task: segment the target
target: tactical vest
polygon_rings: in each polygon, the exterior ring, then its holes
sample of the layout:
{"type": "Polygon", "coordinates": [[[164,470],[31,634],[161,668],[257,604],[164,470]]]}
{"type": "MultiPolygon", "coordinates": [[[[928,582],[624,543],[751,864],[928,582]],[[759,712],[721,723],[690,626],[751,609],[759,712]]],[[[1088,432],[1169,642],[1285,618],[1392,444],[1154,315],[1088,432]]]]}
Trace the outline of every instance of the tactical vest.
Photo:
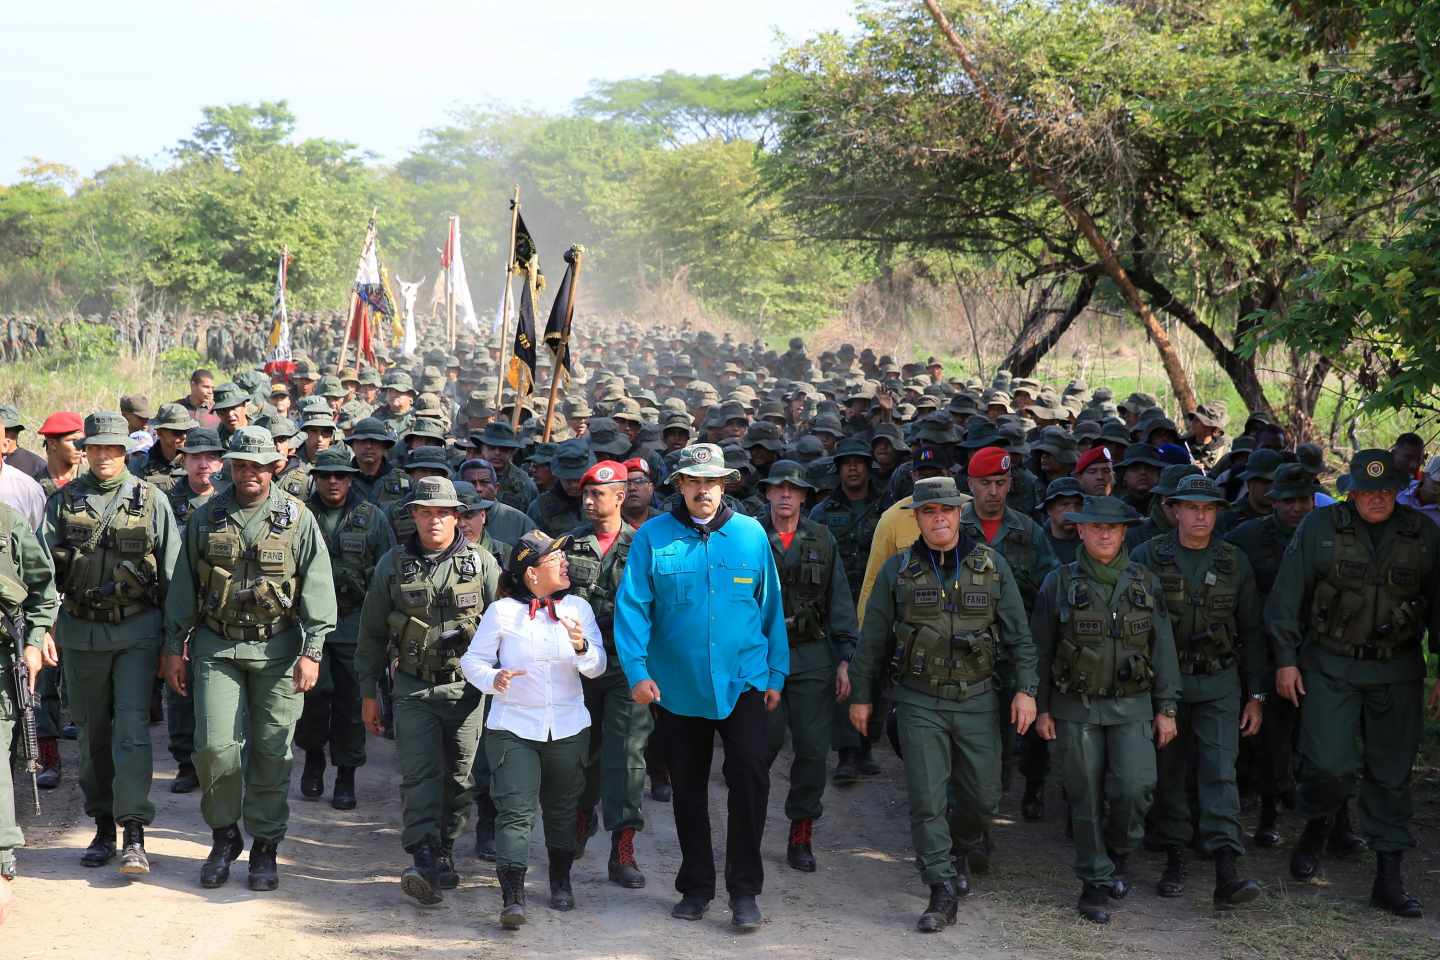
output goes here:
{"type": "Polygon", "coordinates": [[[293,609],[298,588],[297,544],[305,509],[302,503],[286,494],[270,505],[264,533],[255,543],[248,546],[242,540],[240,523],[228,511],[237,506],[230,491],[211,502],[216,504],[194,538],[200,549],[197,572],[202,592],[202,608],[206,627],[233,642],[262,641],[295,625],[293,609]]]}
{"type": "Polygon", "coordinates": [[[195,495],[190,486],[187,478],[181,476],[170,490],[167,495],[178,527],[183,530],[191,514],[208,500],[209,496],[198,502],[194,502],[195,495]]]}
{"type": "Polygon", "coordinates": [[[108,524],[89,504],[86,494],[94,492],[86,482],[73,482],[59,491],[58,527],[63,541],[53,549],[58,587],[63,593],[62,607],[73,616],[86,620],[114,624],[159,604],[158,565],[153,554],[158,544],[153,532],[154,499],[159,493],[145,481],[133,479],[116,492],[116,508],[108,524]]]}
{"type": "Polygon", "coordinates": [[[955,581],[943,585],[928,560],[911,548],[900,553],[899,570],[894,588],[896,644],[890,665],[895,682],[924,694],[952,700],[964,700],[990,690],[997,660],[997,620],[1001,594],[1001,578],[992,549],[979,544],[962,560],[955,581]]]}
{"type": "Polygon", "coordinates": [[[1424,518],[1416,511],[1396,509],[1393,533],[1382,555],[1373,556],[1357,531],[1354,508],[1343,502],[1334,508],[1335,538],[1332,565],[1314,587],[1310,612],[1311,633],[1318,645],[1329,652],[1362,660],[1390,660],[1398,653],[1417,646],[1425,630],[1426,605],[1424,597],[1425,546],[1421,535],[1424,518]]]}
{"type": "Polygon", "coordinates": [[[523,472],[512,463],[498,476],[497,493],[497,500],[523,512],[528,509],[530,497],[530,485],[525,482],[527,478],[523,472]]]}
{"type": "Polygon", "coordinates": [[[1172,534],[1150,541],[1152,564],[1161,583],[1172,624],[1181,672],[1185,674],[1211,674],[1233,667],[1237,659],[1238,632],[1235,615],[1241,583],[1237,562],[1240,552],[1233,544],[1218,540],[1211,543],[1211,568],[1206,572],[1200,591],[1191,591],[1178,563],[1176,542],[1172,534]]]}
{"type": "Polygon", "coordinates": [[[542,530],[552,536],[558,536],[579,525],[583,520],[580,503],[558,495],[552,491],[546,491],[539,496],[537,509],[539,525],[542,530]]]}
{"type": "Polygon", "coordinates": [[[177,481],[173,470],[179,464],[173,463],[166,463],[147,453],[143,463],[138,471],[133,471],[137,477],[149,481],[162,491],[168,493],[175,485],[177,481]]]}
{"type": "Polygon", "coordinates": [[[325,537],[330,556],[339,616],[345,616],[362,607],[370,581],[370,576],[379,559],[370,548],[369,529],[379,516],[378,508],[367,501],[361,500],[353,506],[331,535],[325,537]]]}
{"type": "Polygon", "coordinates": [[[459,662],[491,598],[486,596],[480,558],[473,547],[464,548],[438,566],[432,576],[425,573],[426,564],[403,545],[396,552],[396,576],[392,593],[392,610],[387,619],[390,642],[389,656],[398,661],[398,669],[431,684],[451,683],[462,679],[459,662]]]}
{"type": "Polygon", "coordinates": [[[1258,549],[1255,555],[1249,557],[1262,598],[1268,597],[1278,573],[1284,554],[1292,535],[1282,530],[1272,514],[1259,525],[1258,549]]]}
{"type": "Polygon", "coordinates": [[[781,550],[773,532],[767,527],[778,571],[789,644],[793,647],[826,639],[828,577],[834,563],[833,539],[825,535],[825,527],[802,518],[790,550],[781,550]]]}
{"type": "Polygon", "coordinates": [[[286,493],[301,500],[307,499],[310,488],[310,465],[299,460],[294,466],[275,479],[275,483],[286,493]]]}
{"type": "MultiPolygon", "coordinates": [[[[1029,537],[1029,528],[1024,526],[1013,526],[1006,529],[1004,537],[990,547],[1002,556],[1010,566],[1027,613],[1033,608],[1040,584],[1034,580],[1033,573],[1036,556],[1036,551],[1029,537]]],[[[984,541],[984,535],[977,515],[971,531],[978,540],[984,541]]]]}
{"type": "Polygon", "coordinates": [[[411,505],[414,498],[412,490],[392,506],[388,518],[397,542],[408,542],[416,533],[416,526],[411,505]]]}
{"type": "Polygon", "coordinates": [[[842,494],[837,494],[826,502],[821,514],[822,521],[834,538],[849,585],[853,593],[858,593],[863,577],[875,531],[879,519],[881,499],[877,497],[867,502],[861,511],[856,512],[842,494]]]}
{"type": "Polygon", "coordinates": [[[625,525],[604,558],[598,556],[595,546],[587,541],[571,541],[565,549],[572,594],[583,598],[590,604],[608,653],[614,653],[613,625],[616,595],[633,538],[633,530],[625,525]]]}
{"type": "Polygon", "coordinates": [[[1077,561],[1059,567],[1057,594],[1060,634],[1054,657],[1051,682],[1059,692],[1080,697],[1128,697],[1152,689],[1154,677],[1151,653],[1155,600],[1146,584],[1145,569],[1136,563],[1128,564],[1116,586],[1111,609],[1099,598],[1077,561]]]}
{"type": "Polygon", "coordinates": [[[367,499],[382,510],[386,510],[390,505],[403,499],[410,490],[411,484],[408,475],[397,469],[392,468],[378,479],[363,478],[364,485],[368,487],[367,499]]]}

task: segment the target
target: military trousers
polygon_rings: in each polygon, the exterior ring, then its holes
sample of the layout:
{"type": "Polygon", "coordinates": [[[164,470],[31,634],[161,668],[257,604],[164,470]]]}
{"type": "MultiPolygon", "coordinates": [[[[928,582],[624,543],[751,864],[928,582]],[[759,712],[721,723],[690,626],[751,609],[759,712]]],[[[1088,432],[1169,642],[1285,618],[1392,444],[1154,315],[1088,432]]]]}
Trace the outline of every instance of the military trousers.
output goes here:
{"type": "MultiPolygon", "coordinates": [[[[17,732],[17,716],[16,705],[7,680],[12,661],[10,656],[0,655],[0,667],[6,674],[0,677],[0,762],[0,799],[0,854],[7,854],[11,850],[24,845],[24,836],[18,825],[15,806],[15,793],[12,769],[11,754],[12,741],[17,732]]],[[[25,783],[22,788],[28,793],[30,786],[25,783]]]]}
{"type": "Polygon", "coordinates": [[[307,752],[323,751],[328,744],[330,763],[338,767],[361,767],[366,762],[366,734],[362,717],[360,684],[355,671],[356,643],[326,643],[316,686],[306,693],[303,711],[296,729],[295,744],[307,752]]]}
{"type": "Polygon", "coordinates": [[[185,667],[185,677],[187,694],[182,696],[167,684],[165,694],[165,710],[169,750],[177,765],[193,764],[195,729],[195,705],[194,700],[195,680],[194,660],[186,658],[185,667]]]}
{"type": "Polygon", "coordinates": [[[848,703],[837,703],[832,703],[831,738],[830,747],[834,750],[860,749],[861,745],[861,739],[860,735],[849,722],[848,711],[848,703]]]}
{"type": "Polygon", "coordinates": [[[1158,776],[1152,820],[1153,835],[1165,845],[1189,846],[1198,834],[1199,848],[1207,854],[1227,848],[1242,856],[1245,851],[1241,836],[1239,791],[1236,776],[1241,706],[1239,695],[1230,695],[1206,701],[1183,701],[1178,705],[1176,738],[1158,752],[1158,776]]]}
{"type": "Polygon", "coordinates": [[[37,697],[36,724],[38,738],[55,738],[61,735],[61,675],[63,667],[43,667],[38,678],[36,691],[37,697]]]}
{"type": "Polygon", "coordinates": [[[1139,720],[1105,725],[1057,719],[1057,762],[1070,806],[1074,835],[1074,871],[1083,883],[1108,884],[1114,875],[1113,855],[1127,855],[1139,847],[1143,838],[1146,814],[1153,800],[1157,775],[1156,752],[1149,721],[1139,720]]]}
{"type": "Polygon", "coordinates": [[[780,704],[767,718],[771,767],[783,746],[787,729],[790,734],[793,756],[790,768],[790,786],[785,803],[785,814],[790,821],[819,819],[823,812],[822,799],[827,779],[827,765],[835,703],[834,671],[828,667],[788,677],[782,690],[780,704]]]}
{"type": "Polygon", "coordinates": [[[106,651],[66,649],[62,657],[73,717],[78,728],[81,785],[86,815],[94,819],[106,817],[149,825],[156,811],[149,797],[153,763],[148,725],[151,699],[161,643],[159,634],[123,649],[106,651]]]}
{"type": "Polygon", "coordinates": [[[1303,671],[1306,693],[1300,708],[1298,755],[1297,812],[1308,819],[1334,815],[1347,797],[1357,794],[1362,830],[1372,849],[1381,852],[1405,851],[1416,844],[1409,826],[1413,813],[1411,771],[1420,743],[1424,722],[1424,677],[1392,683],[1356,684],[1312,668],[1303,671]]]}
{"type": "Polygon", "coordinates": [[[585,765],[585,786],[579,801],[579,810],[591,811],[599,800],[604,828],[611,832],[627,828],[640,830],[644,828],[643,801],[646,772],[645,749],[654,725],[648,705],[640,705],[631,700],[629,686],[623,672],[616,665],[597,679],[582,678],[586,706],[591,716],[585,765]]]}
{"type": "Polygon", "coordinates": [[[590,748],[590,730],[584,730],[570,737],[545,741],[528,740],[505,730],[487,729],[483,743],[492,771],[492,799],[496,807],[496,868],[527,868],[529,845],[538,809],[543,822],[546,848],[568,851],[575,850],[577,813],[586,778],[585,767],[590,748]]]}
{"type": "Polygon", "coordinates": [[[243,822],[245,831],[254,838],[278,843],[287,833],[289,809],[288,800],[294,731],[303,705],[303,695],[294,690],[294,658],[243,660],[207,655],[194,662],[196,727],[193,759],[202,792],[201,813],[212,830],[243,822]]]}
{"type": "Polygon", "coordinates": [[[999,807],[1001,739],[991,691],[977,697],[972,709],[931,708],[901,698],[896,704],[898,731],[903,757],[912,837],[918,869],[925,884],[937,884],[957,876],[950,858],[952,847],[964,851],[983,849],[990,824],[999,807]]]}
{"type": "Polygon", "coordinates": [[[1295,788],[1295,739],[1298,727],[1299,710],[1286,699],[1272,695],[1265,702],[1263,710],[1263,723],[1259,735],[1242,740],[1242,753],[1245,745],[1253,743],[1253,770],[1255,787],[1260,796],[1273,798],[1295,788]]]}
{"type": "Polygon", "coordinates": [[[463,829],[475,791],[471,771],[481,742],[484,694],[464,680],[433,685],[407,673],[396,671],[394,679],[396,751],[400,761],[403,829],[401,838],[404,849],[412,853],[422,845],[450,847],[463,829]]]}

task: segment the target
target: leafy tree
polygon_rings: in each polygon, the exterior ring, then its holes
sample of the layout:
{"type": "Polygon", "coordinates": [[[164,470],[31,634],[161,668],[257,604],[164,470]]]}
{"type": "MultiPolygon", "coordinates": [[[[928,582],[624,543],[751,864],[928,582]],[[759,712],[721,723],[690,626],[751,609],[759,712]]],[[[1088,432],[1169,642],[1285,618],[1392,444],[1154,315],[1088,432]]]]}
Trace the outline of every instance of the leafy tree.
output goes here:
{"type": "Polygon", "coordinates": [[[760,138],[768,117],[768,72],[759,70],[735,78],[716,75],[691,75],[670,71],[656,76],[595,83],[590,94],[575,103],[581,115],[622,122],[644,131],[673,146],[700,140],[719,139],[728,142],[760,138]]]}

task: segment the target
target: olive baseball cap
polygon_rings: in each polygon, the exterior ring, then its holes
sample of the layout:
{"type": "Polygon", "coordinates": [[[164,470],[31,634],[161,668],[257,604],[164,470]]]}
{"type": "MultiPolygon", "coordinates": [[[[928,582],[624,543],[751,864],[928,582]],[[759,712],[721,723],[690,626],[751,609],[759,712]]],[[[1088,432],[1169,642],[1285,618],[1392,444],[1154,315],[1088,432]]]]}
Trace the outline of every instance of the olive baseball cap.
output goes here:
{"type": "Polygon", "coordinates": [[[276,448],[273,436],[267,428],[256,426],[247,426],[237,429],[230,439],[228,448],[223,459],[229,461],[245,461],[263,464],[271,464],[282,461],[285,457],[276,448]]]}
{"type": "Polygon", "coordinates": [[[1351,490],[1360,491],[1398,490],[1404,487],[1408,479],[1395,467],[1392,451],[1380,449],[1367,449],[1357,452],[1351,460],[1349,474],[1351,490]]]}
{"type": "Polygon", "coordinates": [[[415,481],[413,488],[414,496],[410,502],[410,506],[432,507],[461,509],[464,505],[457,495],[453,483],[446,477],[425,477],[415,481]]]}
{"type": "Polygon", "coordinates": [[[1129,526],[1141,523],[1142,519],[1124,501],[1112,496],[1096,496],[1090,495],[1084,497],[1080,511],[1068,511],[1063,515],[1066,521],[1079,524],[1116,524],[1129,526]]]}
{"type": "Polygon", "coordinates": [[[155,410],[147,396],[140,394],[128,394],[120,397],[120,410],[122,414],[128,414],[143,418],[148,420],[155,415],[155,410]]]}
{"type": "Polygon", "coordinates": [[[948,506],[962,507],[972,499],[960,493],[953,477],[942,476],[918,479],[914,484],[912,502],[902,509],[918,510],[926,505],[933,504],[948,506]]]}
{"type": "Polygon", "coordinates": [[[100,446],[104,445],[119,446],[127,450],[130,446],[129,427],[121,414],[107,411],[91,413],[84,421],[84,439],[77,446],[93,445],[100,446]]]}

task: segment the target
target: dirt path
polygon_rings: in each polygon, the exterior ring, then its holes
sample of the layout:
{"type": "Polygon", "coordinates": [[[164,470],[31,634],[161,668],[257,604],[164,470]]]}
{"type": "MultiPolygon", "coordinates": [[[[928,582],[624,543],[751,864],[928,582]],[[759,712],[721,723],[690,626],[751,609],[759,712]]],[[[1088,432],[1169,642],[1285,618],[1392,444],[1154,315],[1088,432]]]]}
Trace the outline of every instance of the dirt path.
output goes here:
{"type": "MultiPolygon", "coordinates": [[[[642,891],[625,891],[605,881],[606,837],[598,836],[575,871],[576,912],[560,915],[547,908],[543,845],[535,842],[529,886],[531,923],[517,934],[504,933],[495,923],[499,899],[492,868],[465,852],[459,859],[463,882],[438,909],[419,909],[401,896],[396,878],[407,860],[399,845],[399,805],[394,744],[371,738],[371,762],[359,774],[360,809],[346,814],[300,799],[296,771],[290,835],[281,848],[281,889],[269,895],[249,892],[241,862],[223,890],[201,890],[196,878],[210,841],[195,794],[174,797],[163,726],[155,726],[157,824],[146,834],[154,871],[145,883],[127,883],[110,868],[86,871],[77,860],[93,829],[81,811],[74,743],[64,743],[65,779],[61,789],[45,794],[46,815],[28,821],[28,787],[17,797],[30,846],[21,852],[17,909],[0,934],[0,954],[7,958],[194,960],[243,957],[502,958],[542,953],[549,957],[706,958],[759,949],[776,958],[875,957],[1240,958],[1429,958],[1440,955],[1440,923],[1390,920],[1364,907],[1372,865],[1327,863],[1326,887],[1288,884],[1284,852],[1254,852],[1245,865],[1266,884],[1267,896],[1244,914],[1218,917],[1210,907],[1210,866],[1193,862],[1189,893],[1179,901],[1162,901],[1152,893],[1159,857],[1142,853],[1136,860],[1136,891],[1119,907],[1109,928],[1091,929],[1073,916],[1074,883],[1052,793],[1050,821],[1037,825],[1004,821],[996,827],[997,863],[991,877],[977,878],[955,928],[934,937],[912,932],[925,897],[910,858],[906,805],[897,760],[882,748],[883,776],[856,787],[827,790],[827,814],[816,833],[817,874],[799,875],[784,864],[786,755],[776,764],[766,845],[765,926],[753,936],[733,936],[723,894],[699,925],[669,919],[678,850],[670,808],[647,799],[648,826],[636,846],[650,885],[642,891]]],[[[1407,862],[1412,888],[1435,917],[1440,915],[1440,790],[1432,776],[1416,798],[1422,849],[1407,862]]],[[[717,765],[714,816],[717,836],[724,830],[717,765]]],[[[1018,788],[1005,801],[1003,813],[1015,817],[1018,788]]],[[[1298,827],[1292,816],[1281,824],[1289,835],[1298,827]]]]}

